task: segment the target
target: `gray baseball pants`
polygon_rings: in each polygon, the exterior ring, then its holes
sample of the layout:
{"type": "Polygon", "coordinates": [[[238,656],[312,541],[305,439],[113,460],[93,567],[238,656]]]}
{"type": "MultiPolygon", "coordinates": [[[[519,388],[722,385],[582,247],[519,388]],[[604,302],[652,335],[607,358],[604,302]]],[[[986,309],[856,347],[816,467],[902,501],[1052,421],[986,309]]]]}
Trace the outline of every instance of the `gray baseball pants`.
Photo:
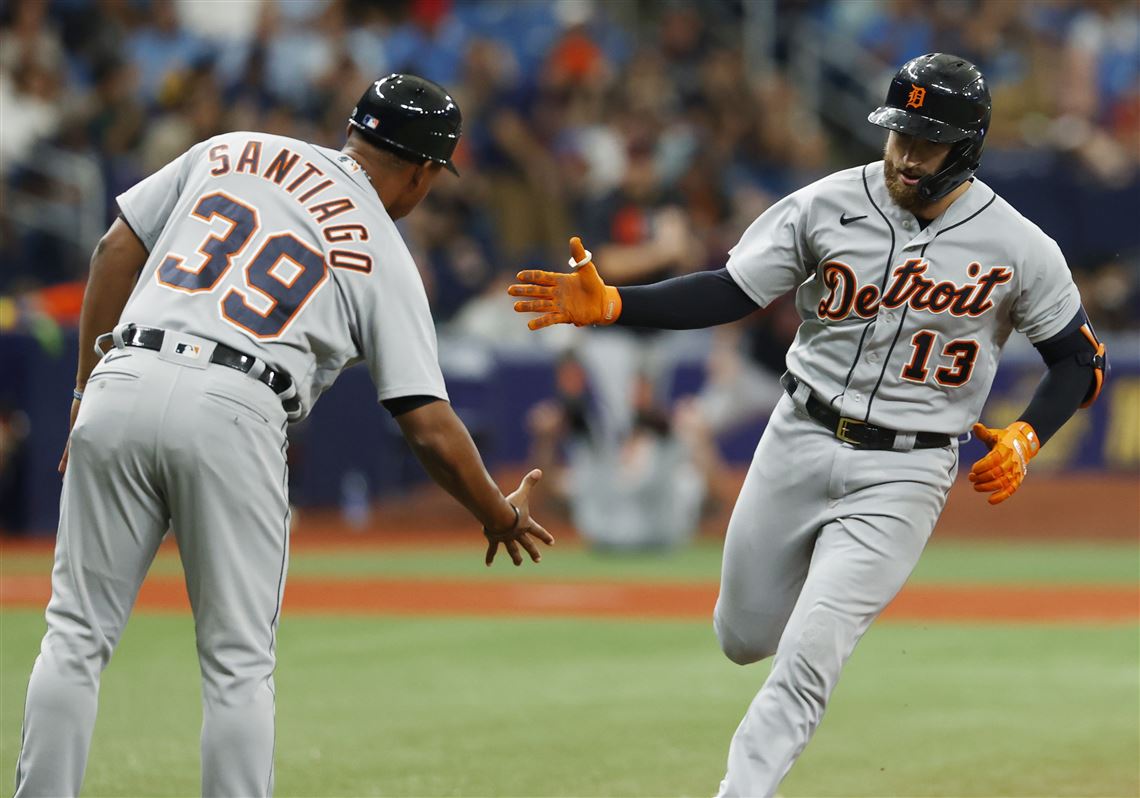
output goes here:
{"type": "Polygon", "coordinates": [[[869,625],[899,591],[915,566],[940,514],[957,471],[957,444],[935,449],[903,451],[860,451],[838,440],[804,411],[806,385],[793,396],[782,397],[758,446],[730,522],[724,550],[721,587],[713,622],[724,653],[741,666],[776,655],[770,673],[732,738],[725,775],[718,796],[772,796],[818,727],[842,668],[869,625]]]}
{"type": "Polygon", "coordinates": [[[285,456],[285,413],[272,390],[237,370],[207,363],[214,343],[191,336],[167,334],[162,352],[113,348],[91,375],[71,438],[69,462],[65,475],[46,632],[29,681],[15,796],[75,796],[80,792],[96,715],[100,678],[120,638],[142,581],[169,526],[177,541],[194,618],[202,685],[203,715],[201,738],[203,796],[258,796],[271,794],[273,781],[275,636],[287,562],[289,518],[285,456]],[[189,353],[199,346],[196,356],[175,353],[179,341],[189,353]]]}

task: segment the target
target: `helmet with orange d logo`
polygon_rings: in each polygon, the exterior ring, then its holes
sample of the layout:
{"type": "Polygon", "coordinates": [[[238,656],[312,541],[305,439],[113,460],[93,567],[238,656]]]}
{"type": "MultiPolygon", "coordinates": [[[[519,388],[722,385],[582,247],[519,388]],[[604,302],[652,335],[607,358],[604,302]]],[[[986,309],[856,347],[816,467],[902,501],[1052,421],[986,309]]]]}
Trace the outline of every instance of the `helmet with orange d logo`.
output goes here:
{"type": "Polygon", "coordinates": [[[902,66],[891,81],[885,103],[870,114],[867,119],[876,125],[930,141],[953,144],[942,168],[937,172],[922,178],[918,186],[919,195],[929,201],[937,200],[973,176],[980,164],[982,151],[991,116],[991,98],[985,78],[977,67],[965,59],[950,54],[934,53],[914,58],[902,66]]]}

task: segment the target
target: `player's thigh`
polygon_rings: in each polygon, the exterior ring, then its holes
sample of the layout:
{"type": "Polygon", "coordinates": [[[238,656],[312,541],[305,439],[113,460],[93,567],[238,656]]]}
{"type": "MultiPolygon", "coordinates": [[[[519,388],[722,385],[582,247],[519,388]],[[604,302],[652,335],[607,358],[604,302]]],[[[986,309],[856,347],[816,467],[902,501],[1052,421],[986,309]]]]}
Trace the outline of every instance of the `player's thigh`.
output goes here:
{"type": "Polygon", "coordinates": [[[287,560],[289,515],[286,456],[285,413],[275,395],[267,387],[236,371],[214,366],[202,372],[186,371],[186,385],[177,419],[166,432],[171,442],[164,454],[173,530],[178,540],[191,602],[202,636],[204,623],[237,644],[245,638],[269,642],[264,630],[276,616],[287,560]],[[246,626],[256,618],[257,630],[246,626]]]}
{"type": "Polygon", "coordinates": [[[731,517],[724,548],[720,593],[715,612],[715,624],[725,652],[735,660],[753,661],[772,653],[797,599],[806,576],[817,532],[828,504],[828,480],[836,446],[833,439],[795,410],[791,399],[787,397],[780,402],[760,442],[731,517]]]}
{"type": "Polygon", "coordinates": [[[53,580],[53,596],[48,609],[49,629],[80,625],[88,628],[100,644],[115,645],[167,526],[166,507],[154,484],[153,443],[161,414],[156,397],[161,396],[165,375],[124,358],[125,362],[101,363],[91,375],[77,421],[71,435],[68,463],[63,483],[53,580]]]}
{"type": "Polygon", "coordinates": [[[835,507],[831,518],[821,527],[807,578],[780,647],[802,649],[806,643],[821,642],[826,656],[845,659],[870,624],[899,592],[916,565],[940,515],[956,472],[956,451],[949,447],[937,450],[906,452],[862,452],[844,449],[842,457],[847,458],[849,496],[835,507]]]}

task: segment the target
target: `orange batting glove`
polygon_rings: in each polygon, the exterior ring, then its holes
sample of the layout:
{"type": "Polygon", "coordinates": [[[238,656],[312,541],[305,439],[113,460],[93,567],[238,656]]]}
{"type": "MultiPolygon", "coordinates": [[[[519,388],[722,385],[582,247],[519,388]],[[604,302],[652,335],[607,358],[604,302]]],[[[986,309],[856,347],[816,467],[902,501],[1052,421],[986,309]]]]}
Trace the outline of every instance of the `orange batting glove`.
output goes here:
{"type": "Polygon", "coordinates": [[[558,323],[571,323],[577,326],[594,325],[608,325],[614,323],[620,315],[622,306],[617,288],[605,285],[597,272],[590,253],[586,252],[579,237],[572,237],[570,241],[571,267],[574,271],[567,273],[527,270],[518,273],[517,278],[522,284],[511,285],[507,292],[514,297],[530,297],[514,303],[514,310],[521,313],[539,313],[544,314],[527,322],[532,331],[558,323]]]}
{"type": "Polygon", "coordinates": [[[1010,497],[1019,487],[1027,473],[1029,461],[1039,452],[1040,444],[1037,434],[1027,422],[1017,421],[1003,429],[991,429],[978,422],[973,427],[973,434],[990,448],[990,452],[974,464],[968,478],[973,484],[975,491],[992,494],[988,500],[991,505],[995,505],[1010,497]]]}

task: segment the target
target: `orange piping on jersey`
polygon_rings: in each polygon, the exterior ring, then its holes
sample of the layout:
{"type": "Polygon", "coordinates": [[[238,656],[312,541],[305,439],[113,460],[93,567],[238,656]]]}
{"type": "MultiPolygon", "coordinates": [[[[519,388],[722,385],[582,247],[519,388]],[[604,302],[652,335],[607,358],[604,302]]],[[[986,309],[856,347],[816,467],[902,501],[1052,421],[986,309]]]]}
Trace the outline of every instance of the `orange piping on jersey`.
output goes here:
{"type": "Polygon", "coordinates": [[[828,293],[818,305],[817,314],[821,319],[842,320],[850,314],[854,301],[857,284],[854,270],[848,265],[840,261],[831,260],[821,266],[823,284],[829,289],[828,293]]]}
{"type": "Polygon", "coordinates": [[[309,189],[297,198],[298,202],[304,203],[319,193],[325,190],[329,187],[333,185],[333,181],[330,179],[321,182],[309,189]]]}
{"type": "Polygon", "coordinates": [[[956,339],[948,343],[943,347],[942,356],[952,358],[951,366],[940,366],[935,369],[934,378],[940,386],[958,388],[969,382],[972,377],[978,354],[981,348],[978,339],[956,339]]]}
{"type": "Polygon", "coordinates": [[[268,165],[261,176],[266,179],[280,185],[292,170],[301,156],[286,148],[282,148],[281,150],[268,165]]]}
{"type": "MultiPolygon", "coordinates": [[[[306,209],[315,219],[317,223],[322,225],[336,216],[356,208],[355,204],[348,198],[344,197],[315,204],[306,209]]],[[[300,197],[298,201],[303,201],[305,197],[300,197]]]]}
{"type": "Polygon", "coordinates": [[[311,176],[316,175],[324,176],[325,173],[316,166],[307,160],[305,168],[299,176],[286,187],[286,191],[290,193],[294,191],[311,176]]]}
{"type": "Polygon", "coordinates": [[[364,225],[357,223],[348,223],[344,224],[332,225],[323,229],[324,239],[330,243],[336,243],[353,240],[360,241],[366,241],[370,238],[368,230],[364,225]]]}
{"type": "Polygon", "coordinates": [[[230,162],[228,154],[228,144],[219,144],[210,149],[208,155],[210,161],[219,161],[218,165],[211,169],[210,175],[217,177],[227,174],[230,170],[230,162]]]}
{"type": "MultiPolygon", "coordinates": [[[[223,319],[251,336],[260,340],[271,340],[283,335],[317,291],[328,279],[328,269],[322,252],[314,249],[293,234],[278,234],[267,239],[255,255],[244,267],[245,278],[243,288],[230,287],[219,304],[220,312],[223,319]],[[231,295],[235,295],[242,303],[246,309],[263,318],[268,318],[278,306],[279,301],[252,283],[248,272],[263,250],[282,235],[288,235],[301,246],[321,260],[323,270],[320,278],[297,304],[292,313],[279,329],[272,334],[262,335],[228,315],[225,306],[231,295]],[[249,304],[244,288],[258,294],[270,303],[264,312],[249,304]]],[[[300,277],[300,271],[287,283],[273,273],[277,265],[276,261],[267,273],[280,283],[290,286],[300,277]]],[[[303,265],[292,262],[303,270],[303,265]]]]}
{"type": "MultiPolygon", "coordinates": [[[[1086,408],[1090,406],[1095,402],[1099,395],[1103,386],[1104,378],[1104,374],[1103,369],[1094,365],[1094,374],[1095,384],[1089,396],[1080,406],[1080,408],[1086,408]]],[[[1104,358],[1106,354],[1106,346],[1097,339],[1090,325],[1087,323],[1080,326],[1080,330],[1094,347],[1096,355],[1101,358],[1104,358]]]]}
{"type": "MultiPolygon", "coordinates": [[[[996,265],[970,282],[959,285],[951,280],[935,281],[925,276],[930,263],[919,258],[912,258],[892,270],[893,279],[881,296],[879,286],[872,284],[860,285],[853,269],[840,261],[831,260],[819,266],[823,285],[829,291],[817,307],[818,318],[840,322],[853,312],[863,318],[873,318],[881,308],[891,309],[907,305],[914,310],[938,314],[946,312],[955,317],[982,315],[994,306],[991,295],[998,285],[1008,282],[1014,277],[1012,269],[996,265]]],[[[979,264],[971,263],[966,271],[974,278],[980,269],[979,264]]]]}
{"type": "Polygon", "coordinates": [[[240,173],[256,174],[260,169],[260,161],[262,145],[261,141],[252,138],[245,146],[239,158],[234,171],[240,173]]]}
{"type": "Polygon", "coordinates": [[[370,255],[350,250],[336,249],[329,252],[328,263],[334,267],[368,274],[372,271],[373,262],[370,255]]]}
{"type": "Polygon", "coordinates": [[[203,256],[203,260],[196,268],[184,266],[186,259],[173,253],[168,253],[165,259],[155,271],[155,278],[158,284],[169,289],[191,294],[212,292],[221,280],[226,276],[233,265],[233,261],[241,254],[260,229],[260,221],[257,209],[253,206],[245,203],[225,191],[214,191],[201,197],[190,214],[210,225],[215,217],[220,218],[230,226],[224,235],[220,236],[210,232],[197,249],[197,253],[203,256]],[[211,257],[205,250],[211,240],[224,241],[232,235],[237,226],[236,221],[220,213],[214,212],[204,216],[196,210],[204,200],[216,196],[223,197],[249,211],[253,219],[253,226],[248,235],[237,249],[225,256],[225,265],[209,285],[196,288],[187,288],[165,281],[162,276],[165,263],[170,260],[176,270],[199,275],[211,257]]]}

